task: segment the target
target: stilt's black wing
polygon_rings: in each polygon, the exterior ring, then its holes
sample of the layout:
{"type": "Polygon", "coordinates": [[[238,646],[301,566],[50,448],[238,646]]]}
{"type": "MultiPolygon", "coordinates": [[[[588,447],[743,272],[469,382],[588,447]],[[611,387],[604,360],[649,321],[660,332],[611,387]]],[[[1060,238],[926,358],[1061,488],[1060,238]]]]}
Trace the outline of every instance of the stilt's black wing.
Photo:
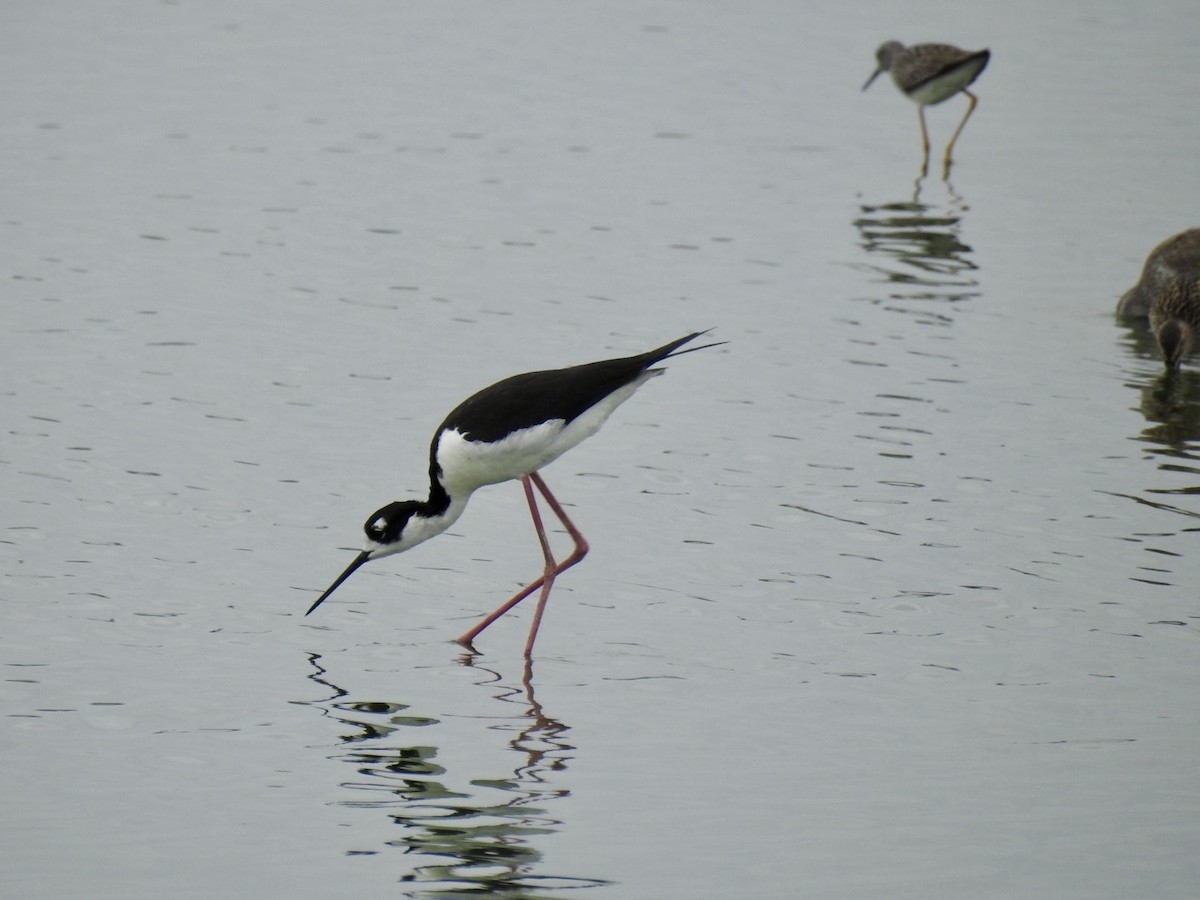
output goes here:
{"type": "Polygon", "coordinates": [[[438,430],[454,429],[470,440],[488,442],[501,439],[512,431],[552,420],[571,421],[610,394],[633,381],[654,364],[669,356],[680,347],[704,333],[697,332],[671,342],[659,348],[635,356],[600,361],[566,368],[525,373],[509,377],[478,392],[451,411],[438,430]]]}

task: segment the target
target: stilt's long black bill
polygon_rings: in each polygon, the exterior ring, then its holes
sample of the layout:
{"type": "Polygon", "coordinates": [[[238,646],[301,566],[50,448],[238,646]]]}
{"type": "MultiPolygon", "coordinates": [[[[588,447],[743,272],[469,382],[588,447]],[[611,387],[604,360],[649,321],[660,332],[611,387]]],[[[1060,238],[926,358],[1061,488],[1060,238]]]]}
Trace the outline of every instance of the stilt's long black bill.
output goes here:
{"type": "Polygon", "coordinates": [[[364,550],[357,556],[347,568],[330,586],[311,606],[305,614],[306,616],[311,613],[347,579],[354,571],[371,558],[369,551],[364,550]]]}

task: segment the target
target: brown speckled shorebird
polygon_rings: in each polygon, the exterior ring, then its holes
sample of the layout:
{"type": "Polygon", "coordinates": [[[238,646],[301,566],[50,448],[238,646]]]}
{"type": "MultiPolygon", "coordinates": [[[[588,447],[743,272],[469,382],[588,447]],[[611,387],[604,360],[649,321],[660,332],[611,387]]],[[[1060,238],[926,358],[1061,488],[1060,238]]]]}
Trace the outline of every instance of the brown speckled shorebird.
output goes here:
{"type": "Polygon", "coordinates": [[[1178,276],[1170,281],[1152,302],[1149,313],[1149,320],[1159,345],[1168,372],[1174,372],[1178,370],[1183,359],[1196,349],[1197,336],[1200,332],[1200,278],[1178,276]]]}
{"type": "Polygon", "coordinates": [[[946,148],[943,163],[943,174],[948,175],[951,164],[953,147],[979,100],[968,88],[985,68],[990,58],[990,50],[966,51],[952,45],[931,43],[919,44],[908,47],[897,41],[888,41],[880,46],[876,53],[878,67],[863,86],[864,92],[881,72],[890,72],[897,87],[918,105],[924,152],[922,175],[927,174],[930,145],[924,114],[925,106],[940,103],[962,91],[969,99],[969,106],[946,148]]]}
{"type": "Polygon", "coordinates": [[[1176,371],[1185,357],[1195,350],[1200,339],[1200,227],[1179,233],[1159,244],[1148,256],[1138,283],[1121,297],[1116,310],[1118,317],[1137,318],[1148,315],[1168,372],[1176,371]]]}
{"type": "Polygon", "coordinates": [[[1139,317],[1148,315],[1152,303],[1170,281],[1180,276],[1190,276],[1193,280],[1200,279],[1200,228],[1184,231],[1169,238],[1157,246],[1148,256],[1138,283],[1121,297],[1116,310],[1118,317],[1139,317]]]}

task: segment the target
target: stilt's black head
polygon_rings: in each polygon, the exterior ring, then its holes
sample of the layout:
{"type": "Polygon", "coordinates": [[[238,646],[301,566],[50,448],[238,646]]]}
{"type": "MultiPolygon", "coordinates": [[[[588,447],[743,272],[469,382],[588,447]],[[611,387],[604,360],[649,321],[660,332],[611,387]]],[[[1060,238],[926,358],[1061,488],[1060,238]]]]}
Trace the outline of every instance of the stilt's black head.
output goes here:
{"type": "Polygon", "coordinates": [[[446,515],[450,503],[434,506],[429,502],[409,500],[392,502],[373,513],[364,524],[365,547],[346,569],[312,605],[306,615],[312,612],[343,582],[365,562],[406,550],[445,530],[461,512],[461,505],[446,515]]]}
{"type": "Polygon", "coordinates": [[[369,544],[381,545],[378,549],[367,547],[374,550],[373,556],[385,555],[405,548],[397,546],[394,551],[388,546],[402,544],[405,529],[414,513],[424,509],[422,502],[409,500],[389,503],[372,514],[364,524],[364,532],[369,544]]]}

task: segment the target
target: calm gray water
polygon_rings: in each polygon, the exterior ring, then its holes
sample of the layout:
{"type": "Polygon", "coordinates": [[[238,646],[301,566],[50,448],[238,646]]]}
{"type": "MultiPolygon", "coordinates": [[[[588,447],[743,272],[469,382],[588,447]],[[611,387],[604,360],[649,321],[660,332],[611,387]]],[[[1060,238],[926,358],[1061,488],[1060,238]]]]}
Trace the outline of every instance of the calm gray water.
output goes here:
{"type": "MultiPolygon", "coordinates": [[[[0,740],[3,840],[0,895],[25,898],[275,897],[554,898],[1192,898],[1200,877],[1200,709],[1197,705],[1200,368],[1165,386],[1152,342],[1110,315],[1153,245],[1197,221],[1194,22],[1191,3],[1010,4],[986,14],[962,4],[630,3],[217,3],[14,4],[0,12],[4,273],[0,740]],[[386,500],[424,492],[427,440],[446,411],[474,390],[510,373],[633,353],[708,326],[728,346],[681,358],[545,476],[592,542],[592,555],[558,583],[529,669],[521,657],[528,610],[494,626],[471,658],[449,640],[539,571],[539,555],[518,485],[487,488],[447,536],[363,569],[310,619],[301,613],[351,558],[364,517],[386,500]],[[886,38],[993,49],[949,181],[922,179],[916,109],[885,81],[859,92],[886,38]]],[[[948,138],[964,108],[960,97],[928,112],[934,143],[948,138]]]]}

